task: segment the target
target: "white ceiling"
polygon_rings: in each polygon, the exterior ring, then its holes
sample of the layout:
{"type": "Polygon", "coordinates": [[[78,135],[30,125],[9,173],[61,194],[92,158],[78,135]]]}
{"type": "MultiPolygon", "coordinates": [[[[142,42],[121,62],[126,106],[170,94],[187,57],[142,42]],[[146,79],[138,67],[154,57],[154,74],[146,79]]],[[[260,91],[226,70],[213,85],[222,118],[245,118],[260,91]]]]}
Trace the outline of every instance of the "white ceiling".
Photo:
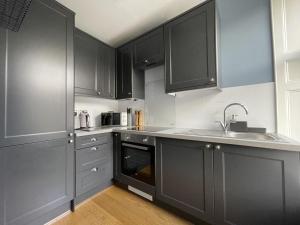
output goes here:
{"type": "Polygon", "coordinates": [[[116,47],[132,39],[157,26],[204,1],[206,0],[56,0],[72,10],[76,13],[75,26],[84,31],[110,45],[116,47]]]}

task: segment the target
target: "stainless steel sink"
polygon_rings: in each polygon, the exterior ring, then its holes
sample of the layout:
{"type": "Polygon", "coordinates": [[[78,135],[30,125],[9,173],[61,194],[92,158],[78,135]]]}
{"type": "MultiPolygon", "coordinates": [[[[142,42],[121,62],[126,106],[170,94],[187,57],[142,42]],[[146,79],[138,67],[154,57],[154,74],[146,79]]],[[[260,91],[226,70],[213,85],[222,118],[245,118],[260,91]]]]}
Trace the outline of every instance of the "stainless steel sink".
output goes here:
{"type": "Polygon", "coordinates": [[[182,135],[202,136],[211,137],[219,137],[237,139],[242,139],[258,141],[276,141],[285,142],[282,139],[274,135],[266,133],[262,133],[244,132],[234,132],[230,131],[226,133],[223,131],[209,130],[193,129],[177,130],[171,129],[173,130],[167,130],[161,133],[168,133],[182,135]]]}
{"type": "Polygon", "coordinates": [[[243,139],[247,139],[261,141],[278,141],[279,139],[279,138],[270,134],[258,133],[253,133],[233,132],[229,132],[223,135],[226,137],[231,138],[243,139]]]}

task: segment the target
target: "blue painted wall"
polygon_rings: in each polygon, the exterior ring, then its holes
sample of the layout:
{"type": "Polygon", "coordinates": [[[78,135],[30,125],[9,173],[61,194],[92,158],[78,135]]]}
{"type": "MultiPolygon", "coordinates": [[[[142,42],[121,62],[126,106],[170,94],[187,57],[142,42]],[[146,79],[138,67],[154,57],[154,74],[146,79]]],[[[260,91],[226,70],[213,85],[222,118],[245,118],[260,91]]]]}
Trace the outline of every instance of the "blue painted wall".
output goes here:
{"type": "Polygon", "coordinates": [[[218,12],[220,17],[220,59],[221,87],[230,87],[254,84],[270,82],[274,82],[272,47],[272,42],[270,6],[269,0],[216,0],[218,12]]]}

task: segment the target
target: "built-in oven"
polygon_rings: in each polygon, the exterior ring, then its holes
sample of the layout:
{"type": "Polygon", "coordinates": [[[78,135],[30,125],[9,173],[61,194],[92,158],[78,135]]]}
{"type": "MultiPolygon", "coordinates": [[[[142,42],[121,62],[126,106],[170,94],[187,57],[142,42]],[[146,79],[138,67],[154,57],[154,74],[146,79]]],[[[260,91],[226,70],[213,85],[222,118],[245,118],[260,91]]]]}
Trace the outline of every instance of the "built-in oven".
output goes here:
{"type": "Polygon", "coordinates": [[[155,185],[155,146],[140,144],[136,143],[122,142],[121,147],[121,172],[125,175],[150,185],[155,185]]]}
{"type": "Polygon", "coordinates": [[[114,136],[120,141],[114,142],[117,143],[115,155],[115,171],[114,178],[117,183],[124,185],[127,189],[136,193],[152,201],[155,194],[155,137],[148,136],[136,134],[126,133],[119,133],[114,136]]]}

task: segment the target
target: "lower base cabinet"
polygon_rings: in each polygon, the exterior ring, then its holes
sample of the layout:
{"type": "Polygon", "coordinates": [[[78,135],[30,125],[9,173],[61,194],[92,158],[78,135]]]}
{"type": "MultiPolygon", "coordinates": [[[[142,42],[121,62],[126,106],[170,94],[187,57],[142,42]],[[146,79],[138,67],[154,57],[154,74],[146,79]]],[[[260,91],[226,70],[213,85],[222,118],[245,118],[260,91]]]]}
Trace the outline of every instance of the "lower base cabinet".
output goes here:
{"type": "Polygon", "coordinates": [[[113,145],[112,134],[108,134],[90,135],[76,138],[76,149],[75,153],[76,163],[76,178],[75,205],[81,202],[109,186],[112,184],[113,172],[113,145]]]}
{"type": "Polygon", "coordinates": [[[66,139],[50,141],[9,147],[0,149],[0,176],[1,180],[0,189],[0,225],[23,225],[36,224],[36,220],[40,221],[42,217],[61,206],[69,203],[73,199],[74,191],[73,167],[74,153],[74,145],[68,144],[66,139]]]}
{"type": "Polygon", "coordinates": [[[157,170],[157,200],[171,207],[186,213],[197,219],[203,220],[211,224],[220,225],[300,225],[300,156],[299,152],[282,151],[241,146],[224,145],[159,138],[157,142],[157,152],[156,156],[157,170]]]}
{"type": "Polygon", "coordinates": [[[213,161],[213,152],[207,148],[204,143],[198,142],[185,141],[170,139],[157,139],[156,166],[157,170],[156,177],[156,199],[173,207],[200,219],[210,222],[213,215],[213,161]]]}
{"type": "Polygon", "coordinates": [[[222,145],[220,149],[214,151],[214,163],[215,167],[214,171],[215,189],[215,208],[216,224],[221,225],[300,225],[300,167],[299,152],[293,152],[261,149],[257,148],[238,146],[222,145]]]}

